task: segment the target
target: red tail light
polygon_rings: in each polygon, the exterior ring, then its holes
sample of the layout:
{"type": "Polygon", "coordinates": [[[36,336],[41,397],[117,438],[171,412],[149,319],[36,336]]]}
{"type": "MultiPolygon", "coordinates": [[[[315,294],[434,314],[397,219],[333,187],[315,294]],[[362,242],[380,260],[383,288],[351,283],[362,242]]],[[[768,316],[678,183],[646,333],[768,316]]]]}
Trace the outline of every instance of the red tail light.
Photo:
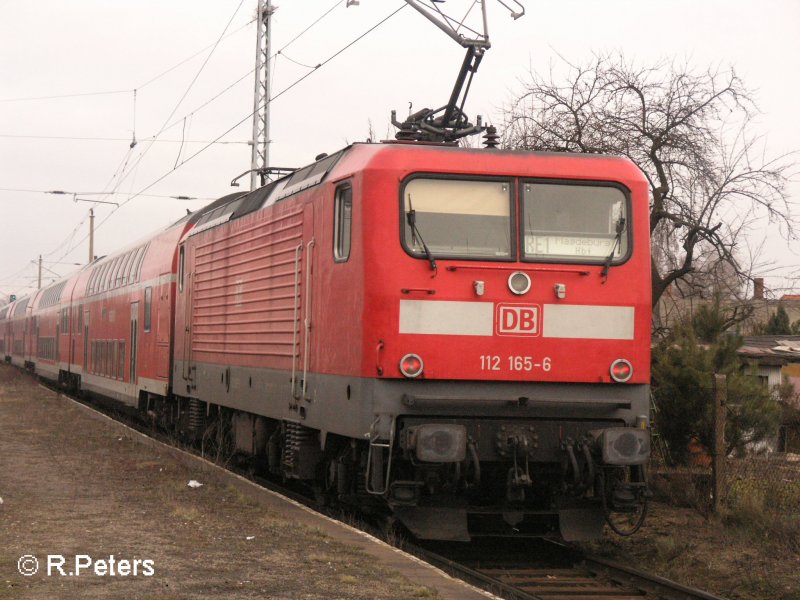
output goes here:
{"type": "Polygon", "coordinates": [[[622,383],[626,382],[633,376],[633,369],[631,363],[624,359],[617,359],[611,364],[610,373],[613,380],[622,383]]]}
{"type": "Polygon", "coordinates": [[[415,378],[422,374],[424,365],[422,360],[417,354],[407,354],[401,359],[399,367],[402,374],[406,377],[411,378],[415,378]]]}

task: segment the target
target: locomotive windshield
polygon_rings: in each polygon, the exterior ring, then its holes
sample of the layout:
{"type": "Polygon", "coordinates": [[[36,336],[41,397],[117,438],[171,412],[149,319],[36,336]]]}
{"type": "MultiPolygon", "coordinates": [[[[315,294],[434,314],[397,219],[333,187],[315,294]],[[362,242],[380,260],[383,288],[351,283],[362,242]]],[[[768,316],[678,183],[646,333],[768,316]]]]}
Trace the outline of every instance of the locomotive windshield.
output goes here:
{"type": "Polygon", "coordinates": [[[612,263],[628,254],[628,237],[625,225],[628,220],[626,196],[620,188],[612,186],[525,182],[522,188],[523,257],[529,260],[544,259],[594,262],[608,259],[612,263]]]}
{"type": "Polygon", "coordinates": [[[404,189],[404,239],[407,249],[415,255],[426,256],[425,246],[433,256],[451,257],[507,259],[511,257],[511,187],[509,181],[491,181],[421,178],[414,178],[407,183],[404,189]]]}

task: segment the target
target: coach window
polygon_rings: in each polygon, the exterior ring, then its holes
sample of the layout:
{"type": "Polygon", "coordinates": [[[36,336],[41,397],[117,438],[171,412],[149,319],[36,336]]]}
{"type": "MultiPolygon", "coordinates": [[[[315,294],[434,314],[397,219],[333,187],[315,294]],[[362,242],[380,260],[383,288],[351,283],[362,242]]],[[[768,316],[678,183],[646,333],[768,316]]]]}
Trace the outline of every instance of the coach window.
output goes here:
{"type": "Polygon", "coordinates": [[[135,281],[139,282],[141,275],[141,269],[144,256],[146,252],[146,246],[142,246],[137,253],[137,258],[134,270],[135,281]]]}
{"type": "Polygon", "coordinates": [[[135,251],[135,255],[132,261],[132,267],[130,276],[129,280],[131,283],[138,282],[139,278],[137,274],[141,261],[143,248],[141,247],[135,251]]]}
{"type": "Polygon", "coordinates": [[[133,268],[135,260],[136,250],[133,250],[128,253],[128,260],[126,261],[124,277],[125,285],[129,285],[135,282],[132,273],[133,268]]]}
{"type": "Polygon", "coordinates": [[[112,259],[109,264],[109,266],[105,273],[104,280],[104,285],[106,290],[111,290],[112,288],[114,267],[115,267],[117,263],[117,259],[112,259]]]}
{"type": "Polygon", "coordinates": [[[612,185],[588,184],[576,184],[561,182],[525,182],[522,186],[522,222],[524,259],[530,260],[602,263],[610,258],[611,264],[622,262],[628,256],[629,238],[628,199],[622,188],[612,185]]]}
{"type": "Polygon", "coordinates": [[[107,263],[105,263],[101,265],[100,264],[97,278],[95,284],[95,293],[99,293],[103,291],[103,279],[105,271],[106,271],[107,263]]]}
{"type": "Polygon", "coordinates": [[[113,290],[120,285],[120,273],[124,260],[124,255],[117,258],[115,262],[114,270],[112,274],[111,286],[113,290]]]}
{"type": "Polygon", "coordinates": [[[128,284],[127,275],[127,269],[130,262],[131,257],[131,253],[127,252],[123,257],[117,277],[118,279],[118,285],[124,286],[128,284]]]}
{"type": "Polygon", "coordinates": [[[336,191],[334,206],[334,258],[336,262],[344,262],[348,260],[351,248],[352,222],[352,187],[348,185],[339,187],[336,191]]]}
{"type": "Polygon", "coordinates": [[[101,267],[99,266],[93,269],[92,277],[90,282],[91,286],[91,294],[94,294],[98,292],[98,283],[101,267]]]}
{"type": "Polygon", "coordinates": [[[152,287],[145,288],[144,307],[144,332],[151,332],[151,320],[152,298],[152,287]]]}
{"type": "Polygon", "coordinates": [[[414,177],[403,186],[402,201],[403,240],[406,251],[415,256],[423,258],[428,254],[434,257],[508,260],[512,257],[511,212],[511,186],[509,181],[493,180],[414,177]]]}
{"type": "Polygon", "coordinates": [[[108,291],[108,276],[110,271],[111,265],[111,261],[104,263],[102,274],[101,272],[100,291],[108,291]]]}

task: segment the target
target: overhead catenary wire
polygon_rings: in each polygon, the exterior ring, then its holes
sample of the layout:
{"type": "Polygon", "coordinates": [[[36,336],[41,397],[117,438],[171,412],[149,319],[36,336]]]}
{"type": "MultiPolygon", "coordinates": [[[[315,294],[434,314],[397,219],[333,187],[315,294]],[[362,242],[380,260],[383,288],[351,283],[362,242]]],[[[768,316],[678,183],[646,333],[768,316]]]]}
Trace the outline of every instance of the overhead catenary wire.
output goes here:
{"type": "MultiPolygon", "coordinates": [[[[277,51],[270,56],[268,60],[273,60],[277,58],[279,54],[299,39],[315,26],[332,13],[334,9],[342,4],[341,0],[336,0],[329,8],[309,25],[293,37],[277,51]]],[[[192,116],[199,112],[241,82],[253,75],[255,69],[252,68],[216,94],[195,108],[185,116],[192,116]]],[[[181,123],[185,117],[181,117],[172,122],[163,129],[165,131],[170,129],[181,123]]],[[[237,143],[250,144],[250,141],[240,142],[228,142],[216,140],[215,144],[237,143]]],[[[156,136],[151,136],[140,141],[146,141],[156,136]]],[[[288,56],[282,55],[287,59],[292,60],[288,56]]],[[[208,143],[206,142],[191,142],[194,143],[208,143]]],[[[254,21],[251,20],[248,25],[254,21]]]]}
{"type": "MultiPolygon", "coordinates": [[[[74,98],[90,96],[133,93],[133,139],[128,150],[109,181],[104,188],[108,188],[117,176],[125,171],[136,143],[135,133],[136,127],[136,98],[137,90],[112,90],[51,95],[47,96],[31,96],[23,98],[12,98],[0,99],[0,102],[16,102],[30,100],[42,100],[62,98],[74,98]]],[[[248,27],[253,20],[227,35],[225,33],[241,7],[244,1],[242,0],[227,25],[222,35],[214,42],[212,51],[206,59],[187,90],[165,122],[169,120],[180,105],[207,63],[214,51],[222,40],[248,27]]],[[[206,50],[209,45],[193,55],[138,86],[138,89],[142,89],[206,50]]],[[[80,228],[86,221],[88,215],[83,218],[75,229],[57,246],[45,256],[51,256],[65,246],[69,246],[80,228]]],[[[1,191],[24,192],[41,191],[16,188],[0,188],[1,191]]],[[[115,194],[121,181],[114,188],[106,194],[115,194]]],[[[190,199],[185,196],[172,196],[172,198],[183,199],[190,199]]],[[[70,248],[61,258],[66,256],[75,248],[70,248]]],[[[52,139],[59,136],[40,136],[52,139]]],[[[138,194],[147,196],[166,197],[154,195],[138,194]]],[[[7,135],[6,137],[24,137],[7,135]]],[[[153,139],[150,144],[156,141],[161,141],[153,139]]],[[[233,141],[225,143],[238,143],[233,141]]],[[[19,273],[25,272],[23,268],[19,273]]],[[[35,136],[24,136],[32,138],[35,136]]]]}
{"type": "MultiPolygon", "coordinates": [[[[129,141],[129,138],[109,137],[66,136],[60,136],[9,134],[0,134],[0,138],[29,139],[35,139],[51,141],[53,140],[76,141],[95,141],[112,142],[129,141]]],[[[171,143],[175,144],[188,143],[208,143],[208,140],[190,140],[168,139],[158,139],[154,137],[148,137],[137,140],[138,142],[171,143]]],[[[225,145],[228,144],[246,145],[250,143],[249,141],[228,140],[230,141],[218,141],[214,143],[225,145]]],[[[192,115],[187,115],[184,119],[190,116],[192,115]]]]}
{"type": "Polygon", "coordinates": [[[341,0],[335,0],[332,6],[319,17],[299,33],[296,35],[285,44],[274,54],[269,58],[273,58],[291,45],[326,17],[335,9],[342,4],[341,0]]]}
{"type": "MultiPolygon", "coordinates": [[[[111,195],[117,193],[120,186],[131,173],[135,173],[139,164],[158,136],[163,132],[165,127],[182,103],[202,72],[221,41],[227,37],[226,33],[230,25],[243,4],[245,0],[241,0],[222,33],[211,46],[211,50],[190,84],[165,121],[158,133],[150,140],[148,145],[133,165],[130,171],[127,171],[128,165],[137,142],[135,137],[136,123],[136,102],[137,90],[122,90],[118,92],[125,93],[133,92],[133,122],[134,126],[133,137],[128,150],[104,189],[111,187],[106,194],[111,195]],[[116,178],[116,185],[111,186],[116,178]]],[[[76,228],[58,246],[45,255],[50,257],[66,245],[70,248],[59,258],[64,258],[78,246],[69,247],[81,225],[85,224],[86,216],[76,228]]],[[[154,77],[138,87],[140,89],[148,85],[177,67],[206,50],[208,46],[188,59],[154,77]]],[[[60,96],[69,96],[97,95],[97,92],[78,94],[62,95],[60,96]]],[[[237,31],[241,30],[248,26],[253,21],[251,20],[237,31]]],[[[89,236],[85,236],[77,244],[81,243],[89,236]]],[[[135,183],[135,177],[131,182],[132,187],[135,183]]],[[[7,99],[11,101],[16,99],[7,99]]]]}
{"type": "MultiPolygon", "coordinates": [[[[70,245],[92,212],[89,209],[84,215],[81,220],[63,241],[49,252],[42,255],[46,257],[50,257],[64,247],[70,245]]],[[[67,254],[56,259],[59,261],[67,254]]]]}
{"type": "MultiPolygon", "coordinates": [[[[69,93],[39,96],[34,96],[7,98],[0,99],[0,103],[4,103],[47,100],[95,96],[108,95],[129,94],[137,90],[141,90],[161,78],[195,58],[219,42],[218,41],[204,47],[188,57],[182,60],[136,87],[127,89],[69,93]]],[[[226,39],[247,28],[254,21],[251,19],[239,28],[227,34],[223,39],[226,39]]]]}
{"type": "Polygon", "coordinates": [[[53,95],[10,98],[0,99],[0,103],[5,103],[29,101],[33,101],[57,99],[105,95],[128,94],[133,90],[127,89],[123,90],[113,90],[105,91],[85,92],[53,95]]]}
{"type": "MultiPolygon", "coordinates": [[[[234,19],[243,5],[244,0],[240,0],[240,2],[229,19],[219,37],[212,47],[202,64],[189,84],[181,97],[175,105],[157,133],[152,138],[158,138],[164,131],[172,118],[195,84],[207,65],[234,19]]],[[[115,187],[112,189],[116,190],[139,165],[154,143],[151,141],[138,157],[131,168],[127,173],[123,172],[120,176],[115,187]]]]}
{"type": "MultiPolygon", "coordinates": [[[[137,192],[129,195],[130,197],[123,201],[119,207],[115,208],[103,219],[95,226],[95,231],[105,224],[119,209],[140,196],[147,197],[155,196],[158,197],[165,197],[144,193],[162,181],[173,172],[189,162],[204,152],[213,145],[221,143],[236,143],[234,142],[221,142],[222,138],[251,118],[255,111],[253,111],[213,140],[207,143],[200,149],[180,162],[171,169],[163,174],[159,177],[137,192]]],[[[307,73],[300,77],[266,102],[271,102],[279,98],[298,85],[312,74],[336,58],[361,40],[394,16],[407,5],[403,4],[371,27],[317,65],[307,73]]],[[[338,4],[337,2],[323,14],[286,44],[283,46],[282,50],[298,39],[310,29],[324,18],[329,15],[338,4]]],[[[235,85],[253,73],[254,69],[251,69],[248,73],[203,104],[200,108],[205,107],[235,85]]],[[[59,260],[65,257],[87,239],[89,235],[85,235],[81,239],[77,241],[73,248],[64,253],[59,260]]],[[[112,189],[107,194],[118,194],[118,188],[127,175],[120,178],[112,189]]],[[[127,164],[130,157],[130,153],[128,153],[122,163],[127,164]]],[[[141,156],[130,170],[134,170],[141,160],[141,156]]],[[[150,143],[153,144],[160,133],[154,136],[150,143]]],[[[180,123],[183,119],[179,119],[171,126],[180,123]]],[[[173,115],[177,108],[172,111],[169,118],[173,115]]],[[[73,240],[75,236],[70,236],[69,241],[73,240]]],[[[278,56],[276,52],[271,58],[278,56]]],[[[198,73],[197,77],[202,70],[202,66],[198,73]]],[[[183,99],[175,106],[179,106],[183,99]]],[[[191,114],[200,109],[195,109],[191,114]]],[[[204,63],[204,65],[208,62],[208,58],[204,63]]],[[[126,91],[130,94],[130,89],[126,91]]],[[[62,243],[59,247],[63,247],[62,243]]]]}
{"type": "MultiPolygon", "coordinates": [[[[136,195],[144,197],[183,200],[211,200],[214,198],[208,197],[190,197],[181,195],[148,194],[140,193],[136,195]]],[[[77,196],[94,195],[132,195],[125,192],[95,192],[91,191],[85,192],[62,192],[58,191],[59,195],[77,196]]],[[[0,188],[0,191],[25,193],[52,194],[57,191],[51,190],[30,189],[22,188],[0,188]]]]}
{"type": "MultiPolygon", "coordinates": [[[[71,97],[89,95],[134,93],[134,100],[133,131],[136,131],[136,93],[145,87],[196,57],[204,51],[216,45],[210,44],[202,49],[157,75],[144,83],[133,89],[104,92],[96,92],[38,97],[32,99],[43,99],[71,97]]],[[[129,141],[128,138],[93,136],[56,136],[13,134],[0,134],[0,138],[55,140],[88,141],[129,141]]],[[[224,94],[253,74],[254,69],[250,69],[247,73],[238,78],[219,92],[195,108],[191,112],[162,128],[162,132],[170,129],[183,122],[184,119],[200,111],[224,94]]],[[[336,0],[332,6],[284,45],[269,58],[273,60],[287,48],[325,18],[336,8],[341,5],[341,0],[336,0]]],[[[158,143],[195,143],[204,144],[209,142],[202,140],[166,140],[158,139],[156,134],[147,137],[138,139],[137,143],[151,142],[158,143]]],[[[251,141],[228,141],[216,140],[215,144],[249,144],[251,141]]],[[[223,37],[224,40],[247,27],[253,22],[252,18],[247,24],[223,37]]],[[[283,58],[307,68],[315,68],[299,63],[283,53],[283,58]]],[[[0,100],[0,102],[8,102],[26,99],[24,98],[0,100]]]]}
{"type": "Polygon", "coordinates": [[[253,23],[255,19],[251,19],[241,27],[229,33],[215,42],[204,47],[185,59],[179,62],[171,67],[136,87],[140,90],[161,78],[186,63],[198,56],[210,48],[214,47],[220,43],[219,42],[232,36],[248,27],[253,23]]]}
{"type": "MultiPolygon", "coordinates": [[[[261,110],[263,106],[276,100],[298,85],[321,68],[329,63],[400,12],[407,4],[403,4],[392,12],[317,65],[314,69],[303,75],[279,92],[264,102],[257,110],[261,110]]],[[[179,163],[123,202],[95,226],[95,231],[108,221],[117,211],[163,180],[175,171],[204,152],[222,138],[250,119],[256,111],[251,112],[202,148],[179,163]]]]}

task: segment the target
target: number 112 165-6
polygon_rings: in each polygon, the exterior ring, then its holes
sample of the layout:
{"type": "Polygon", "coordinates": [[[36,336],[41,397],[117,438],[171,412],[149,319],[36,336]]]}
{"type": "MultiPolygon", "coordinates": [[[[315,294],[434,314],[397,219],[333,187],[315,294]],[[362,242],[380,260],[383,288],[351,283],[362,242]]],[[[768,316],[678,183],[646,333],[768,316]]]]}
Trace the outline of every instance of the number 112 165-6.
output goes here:
{"type": "Polygon", "coordinates": [[[486,371],[500,371],[504,370],[517,371],[532,371],[537,368],[548,373],[551,370],[552,366],[550,357],[544,357],[539,361],[534,361],[533,356],[510,356],[502,357],[498,355],[480,355],[480,369],[486,371]]]}

